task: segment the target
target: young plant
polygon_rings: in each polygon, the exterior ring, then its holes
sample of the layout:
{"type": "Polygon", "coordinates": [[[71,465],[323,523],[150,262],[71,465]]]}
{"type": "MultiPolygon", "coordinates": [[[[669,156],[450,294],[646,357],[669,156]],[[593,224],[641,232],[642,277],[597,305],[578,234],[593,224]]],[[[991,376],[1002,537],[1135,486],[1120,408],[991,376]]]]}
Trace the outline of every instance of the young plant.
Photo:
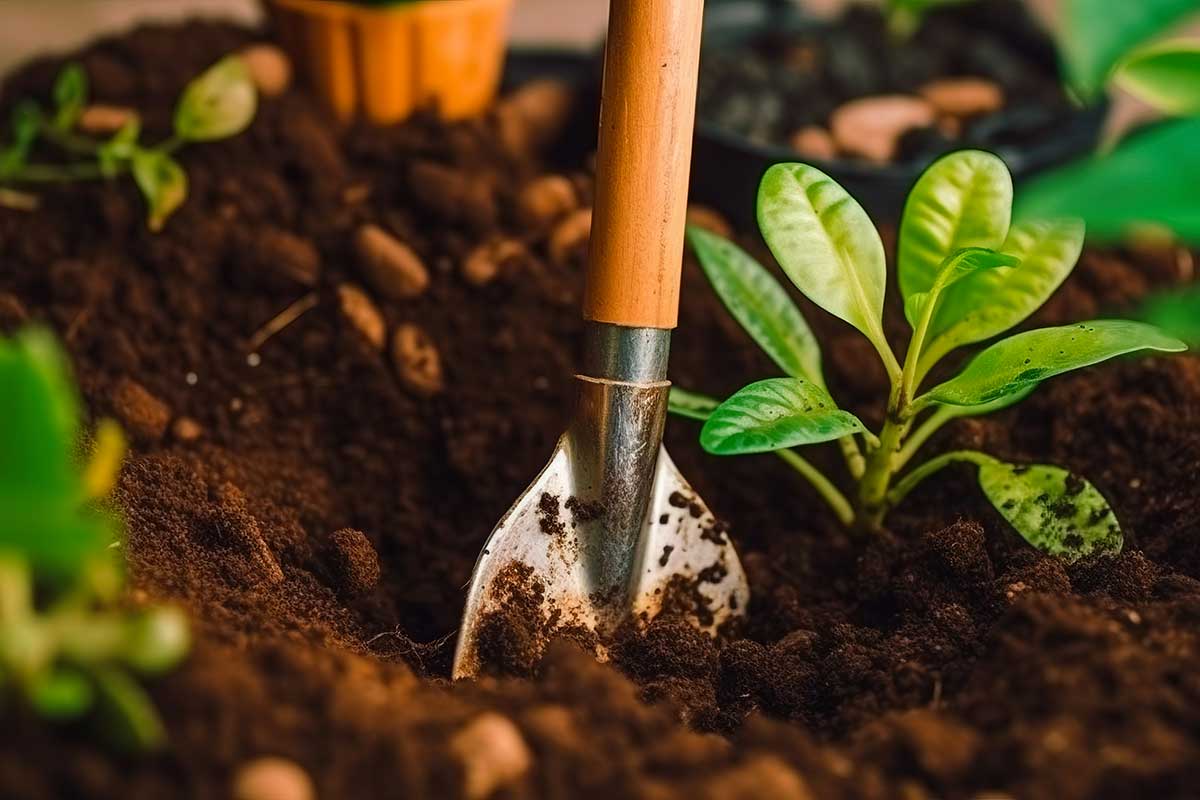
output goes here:
{"type": "Polygon", "coordinates": [[[952,350],[1002,335],[1040,307],[1071,271],[1080,253],[1085,230],[1077,220],[1010,223],[1013,184],[1004,162],[985,152],[962,151],[939,160],[920,178],[907,201],[899,231],[898,269],[905,314],[914,331],[902,362],[892,351],[881,326],[887,272],[883,247],[875,228],[858,203],[830,178],[805,164],[778,164],[766,171],[759,191],[758,218],[763,236],[789,279],[814,303],[858,329],[876,349],[891,384],[883,427],[873,433],[854,415],[839,408],[825,386],[818,343],[787,293],[768,271],[733,243],[693,226],[687,234],[702,266],[729,311],[787,376],[752,383],[723,401],[673,389],[671,407],[677,414],[705,420],[699,441],[708,452],[721,456],[775,451],[812,483],[845,526],[871,530],[923,480],[953,463],[974,465],[983,492],[1002,515],[1033,545],[1069,559],[1119,551],[1123,543],[1119,525],[1105,499],[1090,483],[1058,467],[1013,465],[977,451],[952,451],[909,469],[921,446],[948,421],[998,411],[1027,397],[1043,379],[1141,349],[1174,352],[1186,349],[1182,343],[1147,324],[1107,319],[1024,332],[986,347],[957,375],[926,390],[922,388],[932,369],[952,350]],[[847,496],[791,447],[838,441],[855,489],[847,496]]]}
{"type": "Polygon", "coordinates": [[[102,142],[77,131],[77,124],[88,103],[88,79],[81,65],[69,63],[59,74],[53,90],[54,109],[46,112],[32,99],[19,102],[12,115],[10,143],[0,151],[0,185],[7,186],[113,178],[129,172],[148,204],[148,225],[157,232],[186,199],[188,190],[187,174],[172,155],[185,144],[218,140],[237,135],[249,126],[257,110],[257,92],[247,67],[238,56],[228,56],[201,74],[184,89],[176,108],[172,136],[154,146],[140,145],[141,122],[133,116],[110,138],[102,142]],[[72,158],[68,163],[31,163],[33,148],[40,141],[54,146],[72,158]]]}
{"type": "Polygon", "coordinates": [[[115,482],[124,449],[122,434],[111,421],[99,423],[90,460],[81,467],[76,459],[80,412],[63,353],[49,334],[31,329],[10,340],[0,339],[0,481],[0,689],[49,721],[74,720],[88,716],[112,744],[127,750],[148,750],[164,743],[164,730],[154,707],[133,676],[157,676],[177,664],[190,646],[187,622],[181,611],[170,607],[127,608],[120,602],[123,580],[118,547],[119,520],[100,504],[115,482]]]}
{"type": "Polygon", "coordinates": [[[967,2],[969,0],[888,0],[885,4],[888,26],[891,32],[897,36],[902,38],[910,36],[917,31],[924,17],[935,8],[967,2]]]}

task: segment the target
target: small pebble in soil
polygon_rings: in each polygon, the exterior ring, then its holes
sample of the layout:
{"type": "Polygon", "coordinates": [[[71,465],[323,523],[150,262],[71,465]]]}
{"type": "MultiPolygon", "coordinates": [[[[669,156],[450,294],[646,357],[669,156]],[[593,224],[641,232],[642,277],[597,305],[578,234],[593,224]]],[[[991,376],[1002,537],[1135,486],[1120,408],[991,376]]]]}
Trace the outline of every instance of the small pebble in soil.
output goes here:
{"type": "Polygon", "coordinates": [[[239,52],[239,56],[245,64],[259,92],[266,97],[275,97],[283,94],[291,86],[293,72],[291,60],[281,48],[272,44],[261,43],[248,46],[239,52]]]}
{"type": "Polygon", "coordinates": [[[339,308],[342,314],[370,345],[377,350],[382,351],[386,344],[386,324],[382,314],[365,291],[353,284],[345,283],[338,287],[339,308]]]}
{"type": "Polygon", "coordinates": [[[752,800],[756,798],[771,798],[775,800],[816,800],[804,779],[781,759],[773,755],[754,756],[742,764],[719,773],[708,779],[700,796],[704,800],[752,800]]]}
{"type": "Polygon", "coordinates": [[[321,260],[319,252],[311,241],[282,228],[266,227],[247,238],[248,254],[258,276],[273,284],[281,279],[309,287],[315,286],[321,273],[321,260]]]}
{"type": "Polygon", "coordinates": [[[138,114],[135,110],[127,107],[104,104],[92,104],[83,109],[76,124],[81,132],[92,135],[103,135],[116,133],[131,120],[137,118],[138,114]]]}
{"type": "Polygon", "coordinates": [[[999,111],[1004,106],[1004,93],[1000,86],[994,82],[984,78],[964,77],[938,79],[925,84],[918,90],[920,95],[931,104],[938,113],[952,117],[961,118],[974,117],[999,111]]]}
{"type": "Polygon", "coordinates": [[[463,223],[483,232],[496,226],[499,213],[493,183],[486,176],[432,161],[418,161],[411,166],[409,172],[410,187],[417,200],[426,208],[450,223],[463,223]]]}
{"type": "Polygon", "coordinates": [[[202,426],[195,420],[190,417],[185,416],[181,416],[172,423],[171,430],[173,438],[180,442],[193,442],[201,438],[204,432],[202,426]]]}
{"type": "Polygon", "coordinates": [[[7,292],[0,292],[0,334],[10,334],[22,325],[28,320],[28,313],[23,304],[15,295],[7,292]]]}
{"type": "Polygon", "coordinates": [[[565,268],[586,257],[586,247],[590,237],[592,214],[592,208],[583,208],[575,211],[560,222],[555,228],[548,241],[548,251],[553,264],[565,268]]]}
{"type": "Polygon", "coordinates": [[[393,357],[398,376],[402,384],[411,391],[422,396],[430,396],[440,393],[444,387],[443,367],[437,347],[424,330],[414,324],[404,323],[397,328],[393,337],[393,357]]]}
{"type": "Polygon", "coordinates": [[[380,575],[380,567],[377,553],[370,541],[361,531],[350,528],[344,528],[334,532],[330,537],[329,548],[329,557],[330,565],[342,590],[349,595],[360,595],[368,593],[377,585],[380,575]]]}
{"type": "Polygon", "coordinates": [[[733,228],[726,218],[718,212],[706,206],[695,204],[689,204],[687,208],[686,219],[688,225],[692,225],[727,238],[733,238],[733,228]]]}
{"type": "Polygon", "coordinates": [[[128,432],[139,440],[153,442],[160,440],[166,432],[172,416],[169,406],[151,393],[139,383],[127,377],[118,380],[112,391],[113,411],[128,432]]]}
{"type": "Polygon", "coordinates": [[[578,198],[574,185],[567,177],[555,174],[548,174],[532,180],[521,189],[517,199],[517,216],[522,225],[534,230],[539,230],[553,223],[578,206],[578,198]]]}
{"type": "Polygon", "coordinates": [[[355,235],[355,249],[365,276],[373,288],[388,298],[394,300],[404,300],[418,297],[427,290],[430,280],[428,269],[413,249],[377,225],[369,224],[359,228],[355,235]]]}
{"type": "Polygon", "coordinates": [[[528,82],[501,100],[495,111],[498,132],[501,143],[510,154],[523,156],[535,151],[552,142],[561,133],[571,116],[575,94],[573,89],[566,83],[551,79],[542,79],[528,82]]]}
{"type": "Polygon", "coordinates": [[[233,800],[315,800],[316,794],[312,780],[304,769],[292,761],[276,757],[262,757],[246,763],[239,767],[233,779],[232,792],[233,800]]]}
{"type": "Polygon", "coordinates": [[[932,126],[936,117],[933,106],[923,98],[907,95],[882,95],[853,100],[837,108],[830,117],[831,131],[839,149],[846,153],[880,164],[890,163],[894,159],[901,136],[910,129],[932,126]]]}
{"type": "Polygon", "coordinates": [[[463,795],[470,800],[483,800],[497,791],[518,781],[531,768],[532,756],[520,731],[512,721],[498,713],[487,712],[477,717],[452,737],[449,748],[463,768],[463,795]]]}
{"type": "Polygon", "coordinates": [[[516,239],[500,237],[489,240],[475,247],[462,262],[461,273],[467,282],[475,286],[484,286],[495,280],[506,266],[525,259],[528,255],[527,249],[523,243],[516,239]]]}
{"type": "Polygon", "coordinates": [[[808,125],[797,130],[789,138],[789,143],[792,149],[805,158],[827,161],[835,159],[838,154],[837,145],[831,133],[824,127],[817,125],[808,125]]]}

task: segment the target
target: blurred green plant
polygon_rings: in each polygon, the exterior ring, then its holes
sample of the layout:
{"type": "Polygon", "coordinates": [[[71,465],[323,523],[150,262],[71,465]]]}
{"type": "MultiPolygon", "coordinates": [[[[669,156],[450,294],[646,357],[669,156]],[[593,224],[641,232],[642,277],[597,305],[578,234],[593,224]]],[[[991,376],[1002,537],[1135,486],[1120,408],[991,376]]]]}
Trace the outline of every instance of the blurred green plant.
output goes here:
{"type": "Polygon", "coordinates": [[[861,331],[879,354],[891,386],[882,427],[877,434],[836,403],[824,385],[819,345],[794,302],[770,273],[734,243],[699,228],[689,228],[688,238],[712,285],[733,316],[788,377],[756,381],[723,401],[673,388],[671,411],[704,422],[699,438],[704,450],[717,455],[775,452],[809,480],[844,525],[871,531],[921,482],[953,463],[973,464],[982,490],[1001,515],[1033,545],[1070,561],[1090,554],[1118,553],[1124,542],[1118,521],[1100,492],[1084,479],[1052,465],[1013,465],[977,451],[950,451],[904,472],[925,442],[950,420],[999,411],[1025,399],[1043,380],[1136,351],[1179,352],[1186,345],[1148,324],[1123,320],[1101,320],[1023,332],[989,345],[955,376],[927,390],[920,388],[935,365],[953,349],[995,338],[1023,321],[1047,300],[1075,266],[1083,244],[1084,226],[1075,219],[1010,224],[1013,190],[1010,173],[999,158],[980,151],[960,151],[937,161],[922,175],[907,200],[899,230],[898,273],[905,314],[914,331],[902,364],[883,334],[882,315],[887,277],[883,247],[876,229],[859,204],[831,178],[806,164],[778,164],[766,171],[759,191],[758,218],[762,234],[786,275],[812,302],[861,331]],[[856,488],[850,498],[791,447],[837,441],[856,488]]]}
{"type": "Polygon", "coordinates": [[[916,32],[925,16],[935,8],[967,2],[970,0],[886,0],[885,9],[887,17],[889,30],[894,34],[900,37],[906,37],[916,32]]]}
{"type": "Polygon", "coordinates": [[[186,199],[188,191],[187,174],[172,154],[188,143],[215,141],[236,135],[250,126],[257,109],[257,92],[247,66],[237,55],[230,55],[215,64],[186,86],[174,114],[174,132],[167,140],[150,147],[140,145],[141,122],[133,116],[110,138],[102,142],[78,132],[77,125],[88,104],[88,80],[80,64],[67,64],[57,77],[53,91],[54,108],[48,112],[31,99],[21,100],[13,110],[10,141],[0,152],[0,183],[7,186],[113,178],[130,172],[148,205],[148,227],[157,232],[186,199]],[[53,145],[75,159],[69,163],[31,163],[33,149],[40,140],[53,145]]]}
{"type": "Polygon", "coordinates": [[[153,704],[133,676],[157,676],[177,665],[189,648],[188,622],[181,611],[172,607],[124,608],[120,602],[124,579],[119,556],[119,518],[102,504],[115,482],[124,451],[124,438],[115,424],[105,420],[96,428],[91,457],[82,467],[76,458],[80,428],[80,406],[63,352],[49,333],[34,328],[0,341],[0,483],[0,688],[52,722],[90,717],[106,740],[124,750],[139,751],[161,747],[166,736],[153,704]]]}

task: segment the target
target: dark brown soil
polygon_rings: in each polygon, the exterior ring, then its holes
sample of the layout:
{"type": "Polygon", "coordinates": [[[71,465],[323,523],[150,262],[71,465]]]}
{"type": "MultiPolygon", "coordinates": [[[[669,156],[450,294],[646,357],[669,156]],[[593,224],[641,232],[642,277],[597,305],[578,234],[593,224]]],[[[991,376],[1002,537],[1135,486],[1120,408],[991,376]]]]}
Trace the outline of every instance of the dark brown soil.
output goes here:
{"type": "Polygon", "coordinates": [[[973,117],[956,135],[934,126],[909,132],[901,141],[895,161],[929,160],[956,147],[1036,146],[1074,111],[1064,92],[1055,47],[1020,0],[977,0],[934,7],[910,37],[891,32],[881,9],[867,4],[853,4],[835,20],[798,19],[781,3],[780,20],[749,39],[733,28],[715,28],[702,58],[698,114],[702,120],[761,144],[788,145],[793,134],[809,125],[827,126],[831,114],[845,102],[868,96],[917,93],[924,84],[943,78],[983,78],[1001,89],[1005,99],[1003,109],[973,117]],[[720,40],[735,35],[740,41],[731,45],[720,40]]]}
{"type": "MultiPolygon", "coordinates": [[[[517,227],[514,193],[545,166],[505,151],[488,120],[445,127],[423,118],[389,131],[336,131],[301,91],[266,103],[253,129],[232,141],[185,150],[192,196],[160,236],[145,231],[140,200],[127,181],[50,190],[37,214],[0,210],[0,322],[7,331],[27,317],[51,325],[67,342],[93,415],[116,415],[136,439],[119,488],[128,528],[127,554],[136,593],[183,603],[196,617],[197,645],[187,665],[152,688],[171,735],[170,750],[152,759],[117,759],[90,743],[85,731],[11,718],[0,734],[0,796],[10,798],[227,798],[236,767],[260,754],[292,758],[311,774],[323,798],[461,797],[467,765],[450,740],[485,709],[513,720],[532,752],[532,768],[501,796],[573,798],[970,798],[989,792],[1024,798],[1191,797],[1200,783],[1200,361],[1193,357],[1133,360],[1052,381],[1016,410],[951,426],[931,447],[982,446],[1003,457],[1061,464],[1089,477],[1113,502],[1127,535],[1122,557],[1069,567],[1031,551],[984,502],[965,471],[925,485],[892,521],[892,533],[863,545],[846,539],[806,486],[772,457],[718,460],[700,453],[693,423],[671,421],[667,440],[684,473],[725,521],[748,569],[753,596],[746,633],[721,647],[668,618],[614,647],[616,667],[599,665],[571,643],[552,643],[542,663],[509,665],[535,676],[450,685],[445,679],[469,571],[489,529],[550,453],[566,416],[578,332],[579,258],[549,259],[548,232],[517,227]],[[389,325],[417,323],[437,346],[448,390],[428,397],[403,388],[390,361],[340,315],[336,286],[361,281],[352,240],[362,223],[382,224],[413,245],[433,277],[424,297],[397,303],[374,297],[389,325]],[[459,265],[473,246],[499,235],[517,238],[530,252],[482,288],[463,279],[459,265]],[[317,305],[249,355],[251,335],[310,290],[288,267],[288,253],[317,252],[317,305]],[[471,188],[470,214],[431,188],[445,172],[471,188]]],[[[141,31],[91,47],[82,57],[101,100],[141,107],[152,131],[164,129],[177,89],[196,72],[249,38],[243,30],[199,24],[141,31]]],[[[689,264],[672,368],[677,383],[718,394],[773,372],[689,264]]],[[[1121,308],[1150,289],[1191,279],[1191,253],[1093,251],[1037,320],[1058,323],[1121,308]]],[[[882,378],[869,346],[848,328],[805,306],[826,347],[829,382],[842,402],[874,423],[882,378]]],[[[2,102],[46,94],[57,64],[35,63],[8,82],[2,102]]],[[[590,178],[567,169],[586,205],[590,178]]]]}

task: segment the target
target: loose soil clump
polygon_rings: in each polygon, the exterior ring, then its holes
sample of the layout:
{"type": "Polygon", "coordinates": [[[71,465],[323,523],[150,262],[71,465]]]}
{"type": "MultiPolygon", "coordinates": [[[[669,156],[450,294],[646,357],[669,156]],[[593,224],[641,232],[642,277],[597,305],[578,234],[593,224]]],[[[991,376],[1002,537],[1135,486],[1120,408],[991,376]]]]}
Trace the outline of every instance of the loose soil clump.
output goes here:
{"type": "MultiPolygon", "coordinates": [[[[512,133],[527,101],[506,100],[485,118],[448,126],[424,116],[392,129],[339,128],[295,87],[267,100],[247,133],[181,154],[191,179],[190,199],[158,236],[146,231],[138,193],[127,181],[49,188],[37,214],[0,209],[0,323],[6,331],[28,320],[51,326],[67,342],[91,415],[121,418],[135,439],[118,491],[135,594],[182,603],[195,618],[196,648],[184,668],[151,687],[170,734],[170,750],[148,760],[113,758],[79,730],[14,715],[0,735],[0,796],[19,798],[227,797],[266,756],[323,797],[594,797],[965,798],[997,792],[1024,798],[1188,797],[1200,783],[1200,490],[1200,359],[1141,359],[1050,381],[1022,405],[991,418],[956,422],[932,441],[932,448],[982,447],[1008,460],[1059,463],[1090,479],[1114,504],[1127,536],[1122,556],[1068,566],[1029,549],[957,472],[922,486],[893,518],[892,533],[864,543],[846,538],[810,491],[770,457],[718,460],[699,452],[694,424],[671,421],[667,441],[679,466],[724,521],[747,569],[753,598],[744,629],[718,644],[668,615],[614,643],[609,666],[572,641],[498,637],[500,676],[451,685],[447,679],[467,579],[488,531],[545,461],[566,421],[579,334],[580,269],[592,181],[586,169],[541,160],[528,145],[553,139],[544,131],[512,133]],[[391,338],[414,325],[435,349],[443,383],[436,393],[406,379],[378,335],[345,310],[345,285],[360,287],[391,338]],[[418,296],[380,291],[361,261],[357,233],[374,225],[412,251],[429,273],[418,296]],[[522,250],[485,282],[464,276],[463,264],[483,243],[516,241],[522,250]],[[550,174],[569,180],[576,206],[521,203],[523,192],[550,174]],[[312,291],[316,302],[265,339],[253,335],[312,291]],[[479,759],[477,742],[497,742],[495,754],[479,759]]],[[[178,89],[205,66],[261,37],[235,27],[195,22],[184,27],[144,28],[80,52],[99,102],[140,110],[151,133],[167,130],[178,89]]],[[[719,395],[771,370],[689,263],[671,374],[680,384],[719,395]]],[[[1091,252],[1035,322],[1058,324],[1121,308],[1150,290],[1192,279],[1192,253],[1167,249],[1091,252]]],[[[875,424],[882,377],[858,335],[801,301],[826,347],[830,386],[852,411],[875,424]]],[[[2,107],[48,92],[58,61],[34,63],[6,82],[2,107]]],[[[893,301],[887,321],[899,335],[903,318],[893,301]]]]}

